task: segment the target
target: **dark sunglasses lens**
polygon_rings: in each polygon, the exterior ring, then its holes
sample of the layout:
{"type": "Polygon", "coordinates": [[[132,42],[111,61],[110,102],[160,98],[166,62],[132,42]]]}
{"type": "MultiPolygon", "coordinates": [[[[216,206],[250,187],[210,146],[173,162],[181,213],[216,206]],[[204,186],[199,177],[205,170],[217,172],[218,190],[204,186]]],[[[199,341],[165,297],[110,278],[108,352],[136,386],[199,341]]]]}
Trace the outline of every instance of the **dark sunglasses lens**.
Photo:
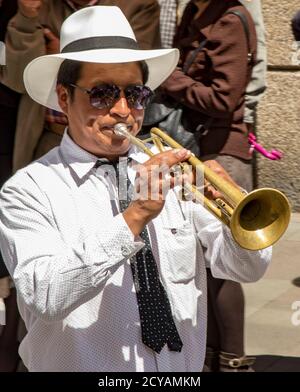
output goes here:
{"type": "Polygon", "coordinates": [[[119,98],[120,94],[120,90],[117,86],[113,85],[104,85],[100,86],[93,87],[90,93],[90,102],[92,106],[99,109],[103,109],[109,107],[110,107],[114,104],[115,100],[119,98]]]}
{"type": "Polygon", "coordinates": [[[135,85],[137,86],[128,86],[125,90],[126,98],[129,106],[136,109],[145,109],[150,99],[153,94],[152,90],[149,87],[145,86],[135,85]]]}

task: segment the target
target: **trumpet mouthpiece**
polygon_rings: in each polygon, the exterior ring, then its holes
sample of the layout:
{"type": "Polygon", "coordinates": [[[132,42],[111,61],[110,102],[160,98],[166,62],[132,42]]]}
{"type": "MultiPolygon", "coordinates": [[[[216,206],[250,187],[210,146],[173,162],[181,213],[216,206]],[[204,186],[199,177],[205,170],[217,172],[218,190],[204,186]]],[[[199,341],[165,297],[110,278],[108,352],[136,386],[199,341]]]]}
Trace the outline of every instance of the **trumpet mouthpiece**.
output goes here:
{"type": "Polygon", "coordinates": [[[114,133],[119,136],[127,137],[128,134],[127,125],[123,123],[119,123],[114,126],[114,133]]]}

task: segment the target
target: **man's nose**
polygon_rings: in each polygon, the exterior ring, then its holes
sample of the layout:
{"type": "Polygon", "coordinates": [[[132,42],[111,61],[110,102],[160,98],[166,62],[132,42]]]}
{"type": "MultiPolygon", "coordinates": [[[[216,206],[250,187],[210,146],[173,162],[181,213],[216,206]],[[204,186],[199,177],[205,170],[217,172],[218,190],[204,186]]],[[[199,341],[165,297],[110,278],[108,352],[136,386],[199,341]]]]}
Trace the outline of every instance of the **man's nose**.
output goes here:
{"type": "Polygon", "coordinates": [[[130,108],[129,108],[127,100],[124,94],[124,92],[121,92],[120,98],[115,102],[110,111],[111,113],[117,115],[121,117],[127,117],[130,113],[130,108]]]}

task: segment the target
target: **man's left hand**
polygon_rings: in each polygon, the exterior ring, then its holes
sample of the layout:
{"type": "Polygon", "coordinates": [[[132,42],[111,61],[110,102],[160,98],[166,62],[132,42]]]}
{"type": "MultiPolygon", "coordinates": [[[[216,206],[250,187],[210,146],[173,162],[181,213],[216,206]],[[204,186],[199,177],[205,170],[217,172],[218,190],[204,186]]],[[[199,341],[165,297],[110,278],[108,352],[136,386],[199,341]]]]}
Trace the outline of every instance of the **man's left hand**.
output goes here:
{"type": "MultiPolygon", "coordinates": [[[[239,190],[240,190],[240,188],[232,178],[222,166],[215,160],[208,160],[204,162],[204,166],[205,165],[215,172],[217,175],[225,180],[231,185],[235,187],[239,190]]],[[[206,183],[205,188],[205,196],[209,198],[210,199],[222,198],[222,193],[221,193],[215,189],[212,185],[206,183]]]]}

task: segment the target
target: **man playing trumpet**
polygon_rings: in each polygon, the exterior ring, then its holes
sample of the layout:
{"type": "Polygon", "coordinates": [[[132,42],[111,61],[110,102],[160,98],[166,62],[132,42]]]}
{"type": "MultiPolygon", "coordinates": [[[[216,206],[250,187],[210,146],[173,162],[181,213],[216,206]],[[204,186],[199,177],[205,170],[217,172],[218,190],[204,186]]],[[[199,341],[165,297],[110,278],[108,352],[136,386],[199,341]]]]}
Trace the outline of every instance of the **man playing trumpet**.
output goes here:
{"type": "Polygon", "coordinates": [[[206,343],[206,286],[205,265],[209,265],[214,276],[246,282],[257,280],[263,275],[271,259],[271,249],[248,251],[239,247],[233,239],[229,230],[204,209],[201,204],[179,200],[173,187],[176,177],[159,176],[158,198],[136,197],[130,202],[119,199],[115,171],[107,168],[115,167],[120,157],[128,157],[128,179],[133,184],[135,180],[137,163],[144,168],[138,172],[151,191],[151,173],[163,164],[170,168],[189,159],[190,153],[186,149],[170,150],[157,154],[150,158],[131,144],[127,138],[115,132],[120,124],[133,136],[137,135],[142,125],[144,109],[152,92],[175,68],[178,58],[177,49],[138,50],[132,29],[118,7],[97,6],[77,11],[64,22],[61,32],[61,53],[35,59],[26,67],[23,80],[30,96],[38,102],[55,110],[61,110],[67,115],[69,126],[65,131],[61,145],[14,175],[3,187],[0,197],[0,245],[9,271],[14,280],[18,294],[20,311],[28,331],[20,347],[20,354],[26,367],[31,371],[154,371],[200,371],[203,366],[206,343]],[[165,181],[171,184],[171,188],[163,198],[165,181]]]}

